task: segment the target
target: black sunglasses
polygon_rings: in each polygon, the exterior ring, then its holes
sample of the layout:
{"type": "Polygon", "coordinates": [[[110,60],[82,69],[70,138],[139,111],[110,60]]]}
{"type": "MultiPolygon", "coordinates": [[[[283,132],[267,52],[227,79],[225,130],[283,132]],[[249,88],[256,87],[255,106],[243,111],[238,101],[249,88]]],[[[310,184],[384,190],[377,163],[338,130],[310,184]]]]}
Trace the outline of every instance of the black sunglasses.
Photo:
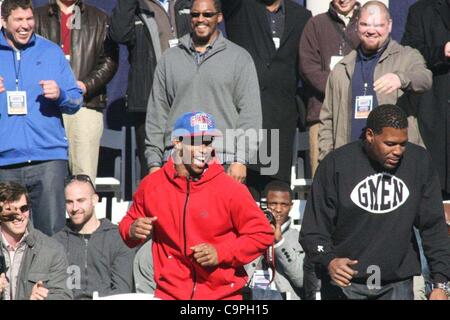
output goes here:
{"type": "Polygon", "coordinates": [[[211,18],[220,13],[218,12],[190,12],[191,17],[194,18],[199,18],[200,16],[201,15],[206,18],[211,18]]]}
{"type": "Polygon", "coordinates": [[[195,137],[179,137],[179,141],[183,143],[184,144],[194,146],[200,146],[202,145],[209,146],[213,143],[214,139],[214,137],[210,136],[197,136],[195,137]]]}
{"type": "MultiPolygon", "coordinates": [[[[6,222],[8,222],[16,220],[22,220],[22,217],[16,214],[11,214],[9,215],[2,215],[0,220],[6,222]]],[[[23,205],[17,209],[23,214],[29,211],[30,209],[30,207],[27,203],[26,205],[23,205]]],[[[0,210],[1,213],[3,211],[1,210],[0,210]]],[[[0,209],[2,209],[1,206],[0,209]]]]}
{"type": "Polygon", "coordinates": [[[70,182],[75,181],[86,182],[90,184],[94,191],[96,191],[94,184],[89,176],[85,174],[77,174],[75,175],[67,176],[65,184],[67,186],[70,182]]]}

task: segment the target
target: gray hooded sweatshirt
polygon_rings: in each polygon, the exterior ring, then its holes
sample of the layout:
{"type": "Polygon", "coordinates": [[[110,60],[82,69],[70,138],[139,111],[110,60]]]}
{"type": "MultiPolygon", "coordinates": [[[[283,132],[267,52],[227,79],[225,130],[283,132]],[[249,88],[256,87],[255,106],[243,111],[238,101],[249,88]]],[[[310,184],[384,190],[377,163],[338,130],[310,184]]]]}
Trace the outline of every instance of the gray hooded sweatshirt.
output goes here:
{"type": "Polygon", "coordinates": [[[130,249],[125,245],[118,232],[118,227],[106,219],[100,219],[101,223],[98,229],[90,235],[86,235],[80,234],[72,229],[69,223],[62,230],[53,236],[57,241],[63,245],[67,254],[69,265],[67,272],[70,278],[69,283],[73,290],[75,299],[92,299],[92,295],[94,291],[98,291],[101,296],[132,292],[132,273],[134,254],[134,250],[130,249]]]}

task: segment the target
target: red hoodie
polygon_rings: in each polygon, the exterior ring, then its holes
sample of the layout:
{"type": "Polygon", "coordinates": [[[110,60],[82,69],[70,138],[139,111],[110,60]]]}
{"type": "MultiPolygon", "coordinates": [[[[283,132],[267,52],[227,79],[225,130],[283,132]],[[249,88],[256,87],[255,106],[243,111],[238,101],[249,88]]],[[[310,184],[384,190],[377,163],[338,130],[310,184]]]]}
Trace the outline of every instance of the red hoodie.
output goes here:
{"type": "Polygon", "coordinates": [[[212,162],[198,181],[189,180],[185,177],[178,176],[171,159],[163,168],[143,179],[133,198],[133,204],[119,225],[120,234],[128,246],[133,247],[142,242],[130,240],[129,233],[130,226],[137,218],[158,216],[158,220],[154,223],[152,252],[154,264],[154,275],[157,286],[155,296],[164,299],[179,299],[183,300],[194,299],[242,299],[241,290],[247,282],[247,276],[243,266],[261,255],[274,241],[273,231],[267,219],[258,207],[245,186],[226,175],[221,165],[212,162]],[[209,243],[217,249],[219,265],[215,267],[202,267],[194,259],[190,247],[202,243],[209,243]]]}

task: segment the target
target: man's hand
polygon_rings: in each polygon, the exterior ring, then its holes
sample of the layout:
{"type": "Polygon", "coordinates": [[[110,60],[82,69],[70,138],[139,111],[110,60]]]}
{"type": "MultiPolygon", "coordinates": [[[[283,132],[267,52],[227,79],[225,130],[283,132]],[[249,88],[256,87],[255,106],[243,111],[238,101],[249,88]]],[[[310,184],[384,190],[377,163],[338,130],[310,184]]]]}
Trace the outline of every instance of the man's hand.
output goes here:
{"type": "MultiPolygon", "coordinates": [[[[448,42],[447,42],[444,48],[444,53],[445,57],[450,58],[450,41],[448,42]]],[[[1,89],[1,85],[0,88],[1,89]]],[[[1,90],[0,91],[1,93],[1,90]]]]}
{"type": "Polygon", "coordinates": [[[57,100],[60,96],[60,89],[57,83],[53,80],[41,80],[38,85],[41,85],[43,92],[44,97],[51,100],[57,100]]]}
{"type": "Polygon", "coordinates": [[[401,88],[401,81],[397,74],[391,73],[387,73],[374,82],[374,90],[379,94],[389,94],[401,88]]]}
{"type": "Polygon", "coordinates": [[[157,221],[157,217],[146,217],[144,218],[139,218],[135,221],[133,223],[130,228],[129,233],[130,238],[133,240],[145,240],[151,236],[153,228],[153,224],[156,219],[157,221]]]}
{"type": "Polygon", "coordinates": [[[149,174],[151,174],[161,169],[160,167],[151,167],[149,170],[149,174]]]}
{"type": "Polygon", "coordinates": [[[82,91],[84,96],[87,92],[87,89],[85,84],[81,81],[77,81],[78,88],[79,87],[82,91]]]}
{"type": "Polygon", "coordinates": [[[197,245],[190,248],[193,252],[193,256],[197,263],[204,267],[208,267],[217,266],[218,264],[218,257],[216,249],[210,244],[206,243],[202,243],[197,245]]]}
{"type": "Polygon", "coordinates": [[[356,260],[351,260],[347,258],[335,258],[329,263],[328,267],[328,271],[330,276],[332,280],[338,284],[339,286],[344,287],[349,286],[352,278],[357,274],[357,271],[353,270],[350,266],[357,264],[359,262],[356,260]]]}
{"type": "Polygon", "coordinates": [[[2,294],[5,289],[8,285],[8,281],[7,281],[5,273],[1,273],[0,276],[0,295],[2,294]]]}
{"type": "Polygon", "coordinates": [[[2,202],[0,202],[0,221],[9,222],[7,221],[12,221],[16,219],[21,219],[21,216],[18,208],[12,207],[2,202]]]}
{"type": "Polygon", "coordinates": [[[4,92],[5,91],[4,82],[4,78],[0,76],[0,93],[4,92]]]}
{"type": "Polygon", "coordinates": [[[282,232],[281,227],[283,223],[282,222],[280,215],[277,214],[271,211],[275,219],[275,226],[271,225],[273,227],[274,231],[275,244],[282,240],[282,232]]]}
{"type": "Polygon", "coordinates": [[[446,294],[443,289],[435,288],[437,289],[433,289],[430,295],[429,300],[448,300],[448,298],[446,294]]]}
{"type": "Polygon", "coordinates": [[[247,169],[245,165],[241,163],[236,162],[232,162],[234,163],[231,163],[226,173],[234,179],[241,183],[244,183],[246,177],[247,171],[247,169]]]}
{"type": "Polygon", "coordinates": [[[48,289],[44,287],[44,285],[42,281],[39,281],[33,286],[32,291],[30,296],[30,300],[44,300],[47,298],[48,294],[48,289]]]}

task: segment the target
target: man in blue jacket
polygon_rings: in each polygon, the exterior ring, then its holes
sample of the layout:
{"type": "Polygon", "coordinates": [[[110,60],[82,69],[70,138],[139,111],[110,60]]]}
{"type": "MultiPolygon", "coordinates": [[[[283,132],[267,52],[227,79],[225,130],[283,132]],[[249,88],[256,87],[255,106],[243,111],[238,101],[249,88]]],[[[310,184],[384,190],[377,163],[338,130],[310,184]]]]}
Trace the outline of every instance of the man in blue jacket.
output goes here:
{"type": "Polygon", "coordinates": [[[75,78],[68,63],[61,50],[57,45],[34,34],[34,18],[31,0],[5,0],[2,4],[2,27],[0,35],[0,107],[0,181],[10,180],[25,185],[30,195],[33,210],[32,219],[35,227],[48,235],[52,235],[61,229],[65,224],[64,179],[67,175],[67,140],[62,123],[62,112],[73,114],[79,109],[82,102],[82,92],[77,86],[75,78]]]}

